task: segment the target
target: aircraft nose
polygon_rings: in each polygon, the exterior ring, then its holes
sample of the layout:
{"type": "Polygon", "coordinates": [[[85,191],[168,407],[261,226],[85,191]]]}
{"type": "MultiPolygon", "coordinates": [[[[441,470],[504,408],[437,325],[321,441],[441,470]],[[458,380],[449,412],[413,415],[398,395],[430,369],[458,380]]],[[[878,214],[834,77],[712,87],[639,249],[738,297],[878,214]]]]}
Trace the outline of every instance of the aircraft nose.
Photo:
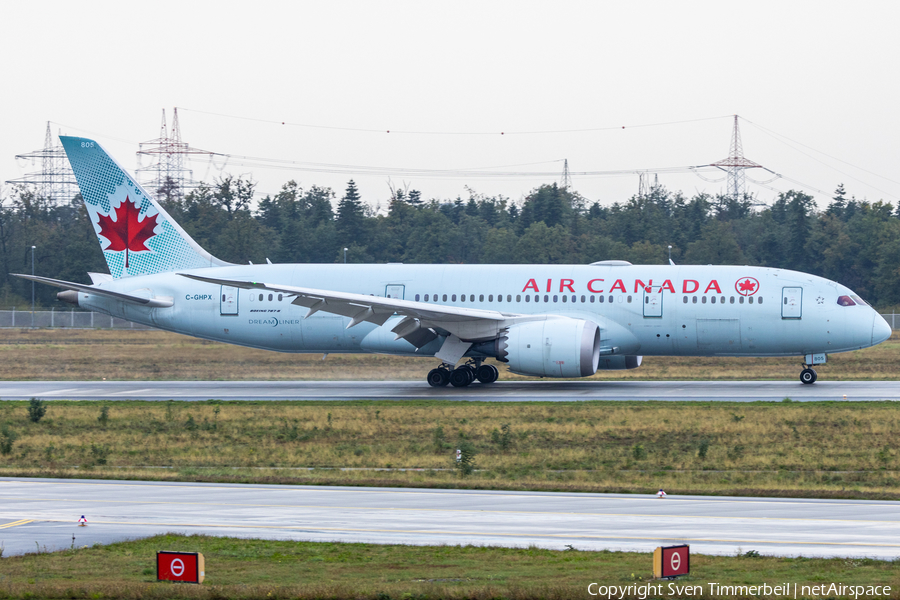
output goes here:
{"type": "Polygon", "coordinates": [[[873,322],[872,343],[873,345],[881,343],[890,338],[892,331],[891,327],[883,317],[876,312],[874,316],[873,322]]]}

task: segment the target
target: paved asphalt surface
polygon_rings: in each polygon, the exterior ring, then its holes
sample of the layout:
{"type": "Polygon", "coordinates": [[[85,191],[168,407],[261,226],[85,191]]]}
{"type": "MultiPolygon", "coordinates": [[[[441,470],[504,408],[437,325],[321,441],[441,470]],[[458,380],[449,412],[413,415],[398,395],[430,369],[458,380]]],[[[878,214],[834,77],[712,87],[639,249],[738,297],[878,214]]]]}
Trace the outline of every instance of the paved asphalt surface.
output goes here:
{"type": "Polygon", "coordinates": [[[670,496],[662,500],[652,496],[592,494],[248,485],[0,478],[0,538],[6,555],[63,548],[113,542],[167,532],[204,533],[209,535],[298,540],[419,544],[463,544],[542,547],[562,549],[569,545],[581,550],[618,549],[650,552],[655,546],[689,542],[695,553],[734,554],[738,549],[775,555],[838,556],[895,558],[900,550],[900,503],[890,502],[670,496]],[[86,527],[76,526],[81,514],[89,520],[86,527]]]}
{"type": "Polygon", "coordinates": [[[184,400],[340,400],[363,399],[430,399],[488,401],[672,400],[729,401],[782,401],[786,396],[796,401],[847,400],[852,401],[900,400],[900,381],[820,381],[812,385],[805,385],[795,381],[555,381],[501,382],[489,385],[473,384],[465,388],[431,388],[425,382],[395,381],[229,381],[114,381],[0,382],[0,400],[20,400],[34,397],[46,399],[101,400],[131,399],[154,401],[173,399],[184,400]]]}

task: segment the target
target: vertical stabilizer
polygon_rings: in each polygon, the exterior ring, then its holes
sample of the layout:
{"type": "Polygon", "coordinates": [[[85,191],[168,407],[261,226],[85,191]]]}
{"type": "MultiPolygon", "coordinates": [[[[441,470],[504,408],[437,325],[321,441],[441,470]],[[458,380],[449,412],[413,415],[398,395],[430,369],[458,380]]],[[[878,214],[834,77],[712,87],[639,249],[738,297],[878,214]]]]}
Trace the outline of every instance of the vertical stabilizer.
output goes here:
{"type": "Polygon", "coordinates": [[[115,278],[225,265],[229,264],[214,257],[198,245],[139,184],[118,165],[97,142],[85,138],[61,136],[61,141],[73,170],[93,226],[100,242],[111,275],[115,278]]]}

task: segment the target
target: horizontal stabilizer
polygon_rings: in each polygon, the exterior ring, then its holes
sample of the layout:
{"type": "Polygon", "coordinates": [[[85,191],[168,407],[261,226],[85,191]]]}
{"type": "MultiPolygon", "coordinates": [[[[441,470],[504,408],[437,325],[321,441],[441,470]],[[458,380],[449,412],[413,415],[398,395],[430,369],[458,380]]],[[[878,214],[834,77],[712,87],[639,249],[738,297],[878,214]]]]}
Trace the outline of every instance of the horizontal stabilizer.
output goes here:
{"type": "Polygon", "coordinates": [[[109,297],[150,307],[169,307],[173,305],[173,299],[170,297],[154,297],[150,295],[142,296],[118,292],[83,284],[48,278],[45,277],[11,273],[13,276],[69,290],[74,290],[85,293],[109,297]]]}

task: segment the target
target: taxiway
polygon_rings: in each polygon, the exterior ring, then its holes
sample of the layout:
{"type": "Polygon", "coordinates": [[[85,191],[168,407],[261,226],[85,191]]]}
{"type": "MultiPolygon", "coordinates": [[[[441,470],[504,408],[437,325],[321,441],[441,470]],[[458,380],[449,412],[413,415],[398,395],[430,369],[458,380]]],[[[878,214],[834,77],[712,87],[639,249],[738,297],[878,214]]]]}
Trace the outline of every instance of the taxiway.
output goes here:
{"type": "Polygon", "coordinates": [[[254,538],[378,543],[525,546],[563,549],[568,545],[581,550],[617,549],[649,552],[658,546],[687,542],[697,553],[726,554],[755,550],[763,554],[895,558],[900,548],[900,502],[711,497],[667,497],[631,495],[416,489],[286,486],[1,478],[0,483],[0,538],[6,555],[112,542],[170,532],[254,538]],[[78,528],[77,521],[84,514],[89,525],[78,528]]]}

